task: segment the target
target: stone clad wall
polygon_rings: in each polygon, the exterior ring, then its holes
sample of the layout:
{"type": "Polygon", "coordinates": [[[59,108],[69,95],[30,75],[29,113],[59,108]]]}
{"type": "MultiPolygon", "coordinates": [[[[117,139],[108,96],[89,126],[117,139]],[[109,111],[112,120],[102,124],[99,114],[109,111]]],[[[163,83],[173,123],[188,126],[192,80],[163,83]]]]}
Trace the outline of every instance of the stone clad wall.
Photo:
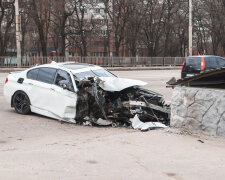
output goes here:
{"type": "Polygon", "coordinates": [[[171,126],[174,127],[183,128],[189,131],[194,132],[202,132],[206,134],[211,135],[225,136],[225,90],[218,90],[202,88],[178,87],[176,87],[173,92],[171,103],[171,126]]]}

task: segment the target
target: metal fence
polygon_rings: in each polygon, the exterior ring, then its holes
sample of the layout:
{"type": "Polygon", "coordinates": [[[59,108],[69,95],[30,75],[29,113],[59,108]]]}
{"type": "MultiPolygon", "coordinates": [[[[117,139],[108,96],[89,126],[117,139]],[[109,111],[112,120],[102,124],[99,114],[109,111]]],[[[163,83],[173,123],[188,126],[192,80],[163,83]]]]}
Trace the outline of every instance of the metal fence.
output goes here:
{"type": "MultiPolygon", "coordinates": [[[[106,67],[133,67],[140,66],[144,67],[155,66],[180,66],[182,65],[185,58],[183,57],[66,57],[23,57],[22,60],[21,67],[29,67],[33,66],[37,64],[45,64],[49,63],[53,61],[58,62],[75,62],[92,64],[101,66],[106,67]]],[[[0,57],[0,66],[1,68],[6,67],[10,68],[17,67],[17,58],[15,57],[0,57]]]]}

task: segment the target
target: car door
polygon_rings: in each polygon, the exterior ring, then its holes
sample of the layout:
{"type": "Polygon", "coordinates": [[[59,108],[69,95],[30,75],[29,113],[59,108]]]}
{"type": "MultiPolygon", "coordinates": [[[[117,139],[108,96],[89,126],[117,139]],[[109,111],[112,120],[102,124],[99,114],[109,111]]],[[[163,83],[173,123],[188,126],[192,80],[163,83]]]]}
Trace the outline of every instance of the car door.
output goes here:
{"type": "Polygon", "coordinates": [[[51,89],[54,82],[57,69],[44,67],[45,68],[37,68],[36,71],[31,71],[27,73],[27,78],[26,83],[28,87],[28,91],[27,93],[30,100],[31,104],[34,108],[37,108],[42,110],[49,111],[50,107],[50,106],[49,102],[52,100],[52,96],[51,95],[52,91],[51,89]]]}
{"type": "Polygon", "coordinates": [[[75,119],[76,111],[77,94],[76,94],[74,86],[71,75],[69,72],[59,69],[58,68],[56,75],[55,81],[53,85],[52,83],[50,98],[51,99],[49,103],[49,111],[53,113],[61,118],[66,121],[72,122],[76,122],[73,120],[75,119]],[[63,85],[64,85],[67,84],[67,85],[66,89],[63,85]]]}
{"type": "Polygon", "coordinates": [[[218,57],[217,60],[217,65],[218,67],[216,68],[220,68],[225,67],[225,59],[221,58],[218,57]]]}
{"type": "Polygon", "coordinates": [[[216,57],[205,57],[205,71],[208,71],[218,68],[217,61],[216,57]]]}

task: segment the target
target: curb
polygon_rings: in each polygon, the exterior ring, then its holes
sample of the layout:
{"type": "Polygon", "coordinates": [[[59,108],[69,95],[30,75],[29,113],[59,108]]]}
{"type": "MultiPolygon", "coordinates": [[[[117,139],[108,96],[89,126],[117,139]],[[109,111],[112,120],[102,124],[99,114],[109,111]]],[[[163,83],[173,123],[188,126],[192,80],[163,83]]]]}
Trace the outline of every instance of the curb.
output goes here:
{"type": "MultiPolygon", "coordinates": [[[[169,67],[171,66],[164,67],[160,66],[155,66],[157,67],[103,67],[110,71],[136,71],[153,70],[180,70],[181,68],[181,66],[173,66],[169,67]]],[[[0,68],[0,73],[6,73],[18,71],[22,71],[27,69],[29,68],[0,68]]]]}

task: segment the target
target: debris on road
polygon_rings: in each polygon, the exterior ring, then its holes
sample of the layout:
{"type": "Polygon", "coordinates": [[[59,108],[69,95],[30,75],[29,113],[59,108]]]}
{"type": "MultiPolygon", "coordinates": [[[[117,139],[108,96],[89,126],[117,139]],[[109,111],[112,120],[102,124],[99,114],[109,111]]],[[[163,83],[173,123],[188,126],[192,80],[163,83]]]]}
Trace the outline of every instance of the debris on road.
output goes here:
{"type": "Polygon", "coordinates": [[[139,115],[135,115],[135,116],[132,120],[131,118],[132,126],[135,130],[136,129],[143,131],[147,131],[152,129],[161,128],[166,128],[167,126],[159,122],[147,122],[145,123],[141,121],[140,120],[138,116],[139,115]]]}
{"type": "Polygon", "coordinates": [[[199,139],[198,142],[203,143],[205,142],[199,139]]]}

